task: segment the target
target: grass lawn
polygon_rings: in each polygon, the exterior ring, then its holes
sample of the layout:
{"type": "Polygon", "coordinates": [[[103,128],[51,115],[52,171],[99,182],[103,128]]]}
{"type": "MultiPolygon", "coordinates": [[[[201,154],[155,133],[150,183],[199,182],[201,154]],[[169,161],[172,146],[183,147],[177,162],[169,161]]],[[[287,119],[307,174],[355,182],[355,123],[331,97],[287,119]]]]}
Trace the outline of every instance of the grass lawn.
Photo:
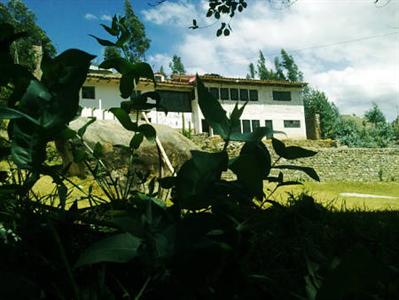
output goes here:
{"type": "MultiPolygon", "coordinates": [[[[305,182],[304,185],[292,186],[287,186],[279,188],[274,194],[273,198],[280,202],[286,202],[290,192],[296,195],[305,192],[313,196],[319,202],[327,206],[331,206],[338,209],[352,209],[372,211],[375,210],[399,210],[399,198],[395,199],[373,198],[347,197],[340,196],[340,193],[355,193],[385,196],[399,197],[399,182],[371,182],[367,183],[361,182],[305,182]]],[[[104,194],[92,178],[88,178],[83,180],[76,177],[71,178],[71,180],[88,192],[89,185],[93,185],[93,194],[100,196],[104,194]]],[[[45,176],[35,185],[34,190],[37,193],[43,195],[50,192],[55,186],[52,182],[51,178],[45,176]]],[[[76,188],[71,188],[69,199],[69,204],[85,195],[76,188]]],[[[89,206],[87,200],[80,200],[79,207],[89,206]]],[[[67,187],[72,187],[69,183],[67,187]]],[[[266,191],[267,195],[270,192],[266,191]]]]}
{"type": "Polygon", "coordinates": [[[325,205],[340,209],[343,208],[365,210],[399,210],[399,183],[397,182],[315,182],[306,182],[301,186],[288,186],[279,188],[275,194],[275,199],[281,202],[286,201],[288,193],[298,194],[304,192],[306,192],[314,197],[319,202],[325,205]],[[398,197],[397,199],[372,198],[360,197],[344,197],[340,195],[342,193],[355,193],[385,196],[398,197]]]}

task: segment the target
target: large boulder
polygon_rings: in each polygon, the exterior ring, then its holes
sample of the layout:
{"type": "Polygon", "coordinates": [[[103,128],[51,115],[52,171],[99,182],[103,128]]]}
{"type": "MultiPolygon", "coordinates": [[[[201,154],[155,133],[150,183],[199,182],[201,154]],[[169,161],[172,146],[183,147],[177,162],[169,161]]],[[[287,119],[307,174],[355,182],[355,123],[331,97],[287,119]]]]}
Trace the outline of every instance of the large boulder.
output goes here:
{"type": "MultiPolygon", "coordinates": [[[[84,135],[84,140],[88,145],[92,147],[98,142],[102,144],[104,151],[106,164],[114,170],[122,172],[127,170],[129,153],[127,148],[122,146],[128,146],[130,141],[134,133],[123,128],[117,120],[97,120],[88,127],[84,135]]],[[[171,128],[167,126],[152,124],[165,151],[175,170],[179,169],[185,161],[191,158],[190,150],[198,150],[198,147],[190,140],[184,136],[176,129],[171,128]]],[[[138,158],[135,162],[135,169],[147,173],[157,176],[159,173],[159,156],[156,143],[144,140],[137,152],[138,158]]],[[[72,129],[77,130],[87,123],[88,118],[78,118],[69,124],[72,129]]],[[[164,166],[164,171],[163,175],[168,175],[168,169],[164,166]]]]}

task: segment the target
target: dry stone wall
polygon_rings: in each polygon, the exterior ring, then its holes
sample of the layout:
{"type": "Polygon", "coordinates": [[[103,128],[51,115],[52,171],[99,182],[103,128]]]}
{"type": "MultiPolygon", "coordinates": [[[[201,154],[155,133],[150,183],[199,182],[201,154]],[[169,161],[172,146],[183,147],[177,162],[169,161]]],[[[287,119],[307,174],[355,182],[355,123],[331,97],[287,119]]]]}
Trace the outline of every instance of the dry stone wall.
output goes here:
{"type": "MultiPolygon", "coordinates": [[[[399,148],[357,148],[335,147],[335,143],[330,141],[322,142],[315,142],[311,141],[313,147],[306,147],[303,142],[299,142],[299,146],[305,147],[319,152],[314,157],[301,159],[288,162],[282,159],[279,164],[284,164],[288,163],[297,165],[313,167],[319,175],[321,181],[361,181],[365,182],[382,181],[399,181],[399,148]]],[[[217,151],[223,148],[223,143],[220,139],[213,137],[209,138],[203,137],[195,137],[194,142],[202,149],[208,151],[217,151]]],[[[300,172],[286,170],[284,173],[289,179],[302,180],[312,180],[300,172]]],[[[233,142],[228,149],[230,157],[238,155],[242,144],[233,142]]],[[[272,149],[270,142],[266,141],[265,143],[272,155],[273,162],[277,158],[272,149]]],[[[291,145],[298,145],[293,141],[287,141],[286,144],[291,145]]],[[[225,174],[227,178],[234,178],[232,173],[225,174]]]]}

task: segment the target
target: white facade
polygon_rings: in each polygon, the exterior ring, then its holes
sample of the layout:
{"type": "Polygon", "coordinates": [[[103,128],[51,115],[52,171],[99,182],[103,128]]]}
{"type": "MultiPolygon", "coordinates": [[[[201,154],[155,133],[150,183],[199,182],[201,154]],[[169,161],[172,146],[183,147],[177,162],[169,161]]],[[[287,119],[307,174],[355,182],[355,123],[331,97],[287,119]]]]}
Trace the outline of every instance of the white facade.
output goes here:
{"type": "MultiPolygon", "coordinates": [[[[204,77],[203,82],[207,87],[227,90],[233,89],[257,91],[257,100],[248,102],[241,118],[241,132],[251,130],[258,126],[272,125],[273,130],[284,132],[284,134],[274,134],[275,137],[283,139],[287,138],[298,139],[306,139],[306,132],[303,101],[301,96],[302,88],[299,84],[295,85],[274,83],[266,84],[259,82],[252,85],[247,79],[241,84],[239,80],[219,82],[214,79],[207,81],[204,77]],[[290,92],[290,101],[279,101],[272,98],[275,91],[290,92]]],[[[113,115],[106,110],[112,107],[119,107],[121,102],[125,100],[120,97],[119,86],[119,78],[115,75],[97,75],[93,76],[89,75],[82,89],[86,89],[86,93],[81,93],[82,116],[94,116],[100,119],[114,119],[113,115]],[[88,96],[92,99],[83,98],[88,96]]],[[[177,112],[169,111],[167,115],[163,112],[154,110],[147,112],[147,116],[152,123],[167,125],[174,128],[183,128],[183,123],[186,130],[191,129],[197,133],[203,132],[204,117],[199,109],[197,91],[192,83],[170,82],[158,84],[157,90],[166,91],[177,91],[191,94],[191,112],[177,112]]],[[[231,100],[230,91],[228,100],[219,100],[229,116],[238,100],[231,100]]],[[[148,82],[140,82],[138,89],[142,92],[150,91],[154,89],[152,84],[148,82]]],[[[245,101],[239,101],[239,105],[244,105],[245,101]]]]}

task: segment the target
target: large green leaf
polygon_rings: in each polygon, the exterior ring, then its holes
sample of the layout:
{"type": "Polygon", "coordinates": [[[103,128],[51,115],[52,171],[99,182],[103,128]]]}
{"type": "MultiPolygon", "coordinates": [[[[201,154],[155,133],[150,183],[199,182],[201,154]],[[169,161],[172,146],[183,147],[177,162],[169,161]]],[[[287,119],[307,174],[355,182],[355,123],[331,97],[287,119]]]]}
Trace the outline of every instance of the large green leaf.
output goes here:
{"type": "Polygon", "coordinates": [[[141,239],[138,238],[129,233],[121,233],[110,237],[106,238],[95,243],[83,252],[76,263],[74,267],[80,267],[86,265],[88,265],[105,262],[125,263],[137,256],[138,249],[141,244],[141,239]]]}
{"type": "Polygon", "coordinates": [[[105,61],[100,64],[99,67],[105,69],[109,69],[113,68],[122,74],[129,72],[131,64],[125,59],[123,58],[114,58],[105,61]]]}
{"type": "Polygon", "coordinates": [[[234,108],[230,116],[230,125],[232,129],[239,128],[240,126],[240,119],[243,112],[248,102],[248,101],[239,108],[238,107],[238,102],[236,103],[234,108]]]}
{"type": "Polygon", "coordinates": [[[115,116],[124,128],[130,131],[136,131],[137,129],[137,124],[131,121],[131,119],[129,115],[124,109],[120,108],[114,108],[116,107],[109,109],[115,116]]]}
{"type": "Polygon", "coordinates": [[[149,141],[154,141],[156,137],[156,132],[154,127],[149,124],[143,124],[138,127],[138,131],[142,133],[149,141]]]}
{"type": "Polygon", "coordinates": [[[228,139],[230,131],[230,122],[226,115],[226,111],[222,107],[220,103],[208,91],[197,74],[196,79],[198,94],[198,100],[200,108],[206,120],[213,129],[214,133],[218,134],[224,139],[228,139]]]}
{"type": "Polygon", "coordinates": [[[116,46],[116,44],[108,40],[102,39],[90,34],[88,35],[96,39],[99,44],[103,46],[116,46]]]}
{"type": "Polygon", "coordinates": [[[155,86],[155,81],[154,74],[150,65],[146,63],[139,63],[133,64],[123,58],[115,58],[113,59],[107,60],[100,64],[100,67],[107,69],[113,68],[123,75],[122,76],[120,82],[120,87],[121,97],[125,99],[129,98],[132,94],[135,86],[138,82],[140,78],[146,78],[152,80],[155,86]]]}
{"type": "Polygon", "coordinates": [[[265,136],[267,136],[273,132],[270,128],[264,127],[256,127],[253,132],[247,133],[232,133],[230,136],[230,140],[234,141],[249,142],[261,141],[265,136]]]}
{"type": "Polygon", "coordinates": [[[222,171],[227,170],[228,157],[226,152],[210,153],[198,151],[192,151],[192,158],[184,163],[177,175],[175,186],[175,198],[179,203],[180,207],[186,209],[199,209],[208,207],[213,202],[212,194],[213,190],[213,186],[220,178],[222,171]]]}
{"type": "Polygon", "coordinates": [[[119,89],[120,88],[121,97],[125,99],[129,98],[132,94],[135,86],[135,81],[136,83],[139,79],[139,77],[133,72],[129,72],[122,74],[120,81],[119,89]]]}
{"type": "Polygon", "coordinates": [[[274,138],[272,138],[272,144],[275,151],[281,157],[289,160],[294,159],[309,157],[316,155],[317,153],[318,152],[314,151],[295,146],[290,146],[286,147],[284,143],[274,138]]]}
{"type": "Polygon", "coordinates": [[[314,169],[310,167],[299,166],[289,165],[279,165],[272,168],[281,169],[285,169],[296,170],[301,171],[305,173],[310,177],[315,180],[320,181],[320,179],[318,175],[314,169]]]}
{"type": "Polygon", "coordinates": [[[87,129],[90,125],[96,121],[96,117],[89,117],[89,119],[82,127],[78,129],[77,133],[80,137],[84,137],[83,136],[85,133],[87,129]]]}
{"type": "Polygon", "coordinates": [[[75,49],[69,49],[59,55],[53,59],[45,56],[44,55],[41,67],[43,71],[42,82],[52,94],[53,98],[42,118],[47,128],[53,127],[56,131],[58,126],[62,126],[68,124],[76,116],[79,109],[79,96],[80,90],[86,78],[90,65],[90,61],[96,57],[83,51],[75,49]],[[45,119],[50,119],[50,121],[45,119]]]}
{"type": "Polygon", "coordinates": [[[9,108],[4,106],[0,106],[0,118],[1,120],[8,119],[18,119],[23,118],[27,120],[38,126],[40,126],[39,122],[35,119],[24,113],[15,109],[9,108]]]}
{"type": "Polygon", "coordinates": [[[231,161],[229,168],[237,175],[238,181],[242,183],[249,191],[250,193],[259,198],[262,198],[263,194],[263,179],[267,177],[270,172],[271,166],[271,160],[270,155],[265,145],[261,142],[248,142],[244,144],[239,156],[235,159],[231,161]]]}
{"type": "Polygon", "coordinates": [[[100,24],[110,35],[117,36],[118,34],[118,30],[115,28],[110,27],[104,24],[100,24]]]}

